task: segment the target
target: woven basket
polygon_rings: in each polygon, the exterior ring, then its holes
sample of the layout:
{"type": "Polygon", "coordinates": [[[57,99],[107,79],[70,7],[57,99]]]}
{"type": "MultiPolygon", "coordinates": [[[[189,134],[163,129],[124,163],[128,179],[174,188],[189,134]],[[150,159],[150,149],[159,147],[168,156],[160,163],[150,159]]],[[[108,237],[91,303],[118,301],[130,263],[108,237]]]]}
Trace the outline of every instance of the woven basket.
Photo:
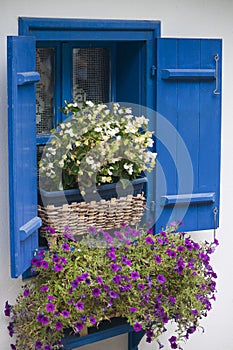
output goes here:
{"type": "Polygon", "coordinates": [[[71,229],[73,234],[76,235],[84,234],[90,226],[94,226],[98,229],[111,229],[119,227],[123,223],[134,225],[138,223],[143,216],[146,202],[146,200],[143,193],[136,196],[129,195],[125,197],[116,198],[112,198],[109,200],[105,200],[86,202],[76,202],[69,204],[64,204],[60,206],[49,205],[45,206],[38,205],[38,213],[42,220],[43,225],[41,229],[40,233],[44,234],[44,226],[49,226],[53,227],[58,235],[62,234],[66,225],[71,229]]]}

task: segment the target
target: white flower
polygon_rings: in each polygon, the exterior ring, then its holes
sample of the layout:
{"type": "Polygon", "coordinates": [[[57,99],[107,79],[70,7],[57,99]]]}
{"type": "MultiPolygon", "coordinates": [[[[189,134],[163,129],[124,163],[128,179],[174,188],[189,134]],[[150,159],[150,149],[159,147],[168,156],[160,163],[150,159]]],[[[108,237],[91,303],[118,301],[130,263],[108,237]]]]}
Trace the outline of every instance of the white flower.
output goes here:
{"type": "Polygon", "coordinates": [[[63,168],[64,166],[64,160],[60,160],[58,164],[59,164],[59,166],[63,168]]]}
{"type": "Polygon", "coordinates": [[[136,131],[135,127],[130,123],[127,125],[126,124],[125,132],[128,133],[133,133],[133,135],[136,131]]]}
{"type": "Polygon", "coordinates": [[[123,167],[125,168],[123,169],[126,169],[129,174],[132,175],[133,171],[133,164],[129,164],[125,163],[123,167]]]}
{"type": "Polygon", "coordinates": [[[154,143],[153,139],[151,137],[149,140],[148,138],[147,145],[148,147],[152,147],[154,143]]]}
{"type": "Polygon", "coordinates": [[[65,133],[70,135],[70,137],[74,137],[76,135],[74,134],[72,129],[67,129],[66,131],[65,129],[65,133]]]}
{"type": "Polygon", "coordinates": [[[102,128],[99,126],[100,127],[97,127],[93,130],[97,132],[102,132],[102,128]]]}
{"type": "Polygon", "coordinates": [[[90,107],[94,107],[94,103],[91,101],[86,101],[86,104],[90,107]]]}
{"type": "Polygon", "coordinates": [[[91,165],[92,164],[94,164],[94,159],[92,157],[88,156],[87,158],[86,156],[86,162],[91,165]]]}

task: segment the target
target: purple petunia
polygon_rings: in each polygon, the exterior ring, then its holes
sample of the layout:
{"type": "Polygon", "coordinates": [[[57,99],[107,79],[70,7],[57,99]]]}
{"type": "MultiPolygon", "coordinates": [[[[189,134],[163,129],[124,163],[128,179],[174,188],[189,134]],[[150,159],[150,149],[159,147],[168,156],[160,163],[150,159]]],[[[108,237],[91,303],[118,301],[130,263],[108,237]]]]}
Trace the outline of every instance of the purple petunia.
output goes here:
{"type": "Polygon", "coordinates": [[[44,348],[44,350],[52,350],[51,346],[49,345],[45,345],[44,348]]]}
{"type": "Polygon", "coordinates": [[[184,246],[178,246],[177,249],[178,252],[183,252],[184,250],[184,246]]]}
{"type": "Polygon", "coordinates": [[[61,313],[64,318],[68,318],[70,314],[70,312],[66,310],[63,310],[62,313],[61,313]]]}
{"type": "Polygon", "coordinates": [[[58,263],[57,263],[54,268],[54,270],[59,272],[60,271],[63,269],[63,265],[58,263]]]}
{"type": "Polygon", "coordinates": [[[130,307],[129,310],[132,314],[133,313],[137,311],[137,308],[135,307],[130,307]]]}
{"type": "Polygon", "coordinates": [[[115,291],[111,290],[109,292],[109,296],[114,299],[118,297],[118,295],[115,291]]]}
{"type": "Polygon", "coordinates": [[[119,284],[121,283],[121,276],[117,275],[115,275],[112,280],[114,283],[119,284]]]}
{"type": "Polygon", "coordinates": [[[157,240],[158,244],[163,244],[163,239],[158,237],[157,240]]]}
{"type": "Polygon", "coordinates": [[[138,332],[142,330],[142,325],[140,323],[136,322],[133,326],[135,332],[138,332]]]}
{"type": "Polygon", "coordinates": [[[172,296],[169,296],[169,301],[174,304],[176,303],[176,298],[172,296]]]}
{"type": "Polygon", "coordinates": [[[24,297],[25,297],[29,296],[30,292],[30,290],[29,289],[25,289],[23,293],[24,297]]]}
{"type": "Polygon", "coordinates": [[[14,344],[10,344],[12,350],[17,350],[15,345],[14,344]]]}
{"type": "Polygon", "coordinates": [[[52,301],[55,300],[55,297],[51,295],[47,295],[48,300],[52,301]]]}
{"type": "Polygon", "coordinates": [[[138,289],[143,290],[145,289],[145,285],[140,283],[138,285],[138,289]]]}
{"type": "Polygon", "coordinates": [[[62,330],[63,329],[63,325],[62,322],[58,321],[57,323],[56,321],[55,329],[58,330],[62,330]]]}
{"type": "Polygon", "coordinates": [[[122,269],[122,267],[120,265],[111,263],[110,266],[111,270],[116,272],[117,271],[122,269]]]}
{"type": "Polygon", "coordinates": [[[7,300],[5,303],[5,311],[4,309],[5,316],[10,317],[10,315],[12,307],[8,302],[7,300]]]}
{"type": "Polygon", "coordinates": [[[154,244],[154,241],[152,237],[151,236],[147,236],[145,239],[146,244],[154,244]]]}
{"type": "Polygon", "coordinates": [[[49,266],[48,262],[44,260],[42,260],[41,263],[41,267],[45,269],[47,269],[49,266]]]}
{"type": "Polygon", "coordinates": [[[63,245],[62,243],[62,249],[65,251],[69,251],[70,249],[70,247],[68,243],[64,243],[63,245]]]}
{"type": "Polygon", "coordinates": [[[94,325],[94,324],[98,323],[97,322],[96,318],[92,317],[90,317],[90,323],[94,325]]]}
{"type": "Polygon", "coordinates": [[[38,322],[42,323],[42,322],[44,315],[42,314],[38,314],[37,317],[36,317],[38,322]]]}
{"type": "Polygon", "coordinates": [[[35,347],[35,349],[41,349],[42,347],[42,343],[38,340],[37,340],[34,345],[35,347]]]}
{"type": "Polygon", "coordinates": [[[53,312],[55,308],[55,305],[53,303],[50,303],[46,304],[46,310],[49,312],[53,312]]]}
{"type": "Polygon", "coordinates": [[[49,322],[49,320],[47,316],[43,316],[42,321],[41,319],[41,323],[44,325],[47,325],[49,322]]]}
{"type": "Polygon", "coordinates": [[[47,292],[49,288],[47,288],[49,287],[45,285],[41,287],[40,290],[42,292],[47,292]]]}
{"type": "Polygon", "coordinates": [[[136,279],[140,278],[140,276],[138,272],[136,271],[132,271],[134,272],[131,272],[130,276],[132,280],[138,280],[136,279]]]}
{"type": "Polygon", "coordinates": [[[104,283],[103,282],[103,280],[101,276],[97,276],[96,279],[96,281],[100,284],[104,283]]]}
{"type": "Polygon", "coordinates": [[[79,322],[75,322],[74,326],[75,326],[76,331],[78,332],[82,330],[84,326],[83,327],[83,323],[79,322]]]}
{"type": "Polygon", "coordinates": [[[94,289],[93,287],[92,294],[93,296],[98,297],[101,293],[100,289],[96,287],[94,289]]]}
{"type": "Polygon", "coordinates": [[[76,303],[75,306],[78,310],[84,310],[84,303],[79,301],[79,302],[76,303]]]}
{"type": "Polygon", "coordinates": [[[162,284],[166,282],[166,279],[164,275],[160,274],[158,274],[157,278],[157,282],[158,282],[162,284]]]}
{"type": "Polygon", "coordinates": [[[132,266],[132,264],[131,260],[126,257],[127,256],[122,256],[122,260],[121,258],[122,264],[130,266],[132,266]]]}
{"type": "Polygon", "coordinates": [[[161,257],[158,255],[154,254],[154,259],[157,264],[160,264],[162,261],[161,257]]]}

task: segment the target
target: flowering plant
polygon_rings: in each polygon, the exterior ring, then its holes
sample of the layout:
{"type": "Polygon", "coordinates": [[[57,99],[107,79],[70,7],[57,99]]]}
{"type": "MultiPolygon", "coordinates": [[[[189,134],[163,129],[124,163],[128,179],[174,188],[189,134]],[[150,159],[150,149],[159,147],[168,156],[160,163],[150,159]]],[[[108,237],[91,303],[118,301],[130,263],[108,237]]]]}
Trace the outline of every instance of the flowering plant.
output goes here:
{"type": "Polygon", "coordinates": [[[95,104],[90,101],[88,101],[83,104],[65,102],[65,106],[62,110],[68,117],[66,121],[61,123],[57,129],[53,129],[51,141],[45,147],[42,158],[39,162],[39,172],[43,179],[43,186],[51,190],[59,190],[75,188],[79,187],[85,194],[85,188],[90,187],[96,184],[113,183],[118,181],[122,178],[130,181],[136,179],[140,173],[146,170],[151,171],[155,164],[156,153],[149,150],[153,145],[152,132],[148,131],[148,119],[143,115],[138,117],[133,115],[131,108],[121,107],[118,103],[114,103],[109,107],[103,104],[95,104]]]}
{"type": "Polygon", "coordinates": [[[166,324],[170,321],[176,324],[176,334],[168,339],[172,349],[181,348],[180,341],[185,340],[200,327],[200,320],[206,316],[211,307],[212,300],[215,300],[216,284],[215,280],[217,276],[210,264],[210,255],[218,244],[216,239],[211,243],[196,243],[187,234],[175,232],[176,228],[172,226],[154,236],[151,229],[137,229],[123,225],[120,229],[114,232],[103,231],[97,232],[95,228],[90,228],[89,233],[84,239],[78,241],[71,235],[70,230],[66,227],[63,238],[55,238],[53,228],[48,228],[49,251],[39,251],[38,257],[32,259],[33,268],[38,274],[24,286],[24,290],[18,297],[15,305],[11,306],[6,302],[5,315],[12,317],[8,328],[11,335],[16,334],[16,345],[12,345],[12,349],[22,349],[26,350],[39,349],[49,350],[61,348],[65,329],[69,329],[79,335],[85,327],[98,326],[101,321],[118,314],[126,318],[136,332],[145,330],[147,343],[156,339],[162,349],[159,337],[166,329],[166,324]]]}

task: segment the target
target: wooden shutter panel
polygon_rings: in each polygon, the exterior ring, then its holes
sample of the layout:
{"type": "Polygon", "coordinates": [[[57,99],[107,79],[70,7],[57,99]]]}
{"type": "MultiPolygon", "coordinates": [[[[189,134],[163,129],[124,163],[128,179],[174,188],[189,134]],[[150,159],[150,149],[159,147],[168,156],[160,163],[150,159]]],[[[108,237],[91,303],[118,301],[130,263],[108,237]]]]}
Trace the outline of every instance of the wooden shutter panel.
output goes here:
{"type": "Polygon", "coordinates": [[[219,211],[220,161],[221,99],[221,40],[216,39],[158,39],[157,54],[157,128],[156,133],[157,137],[156,146],[158,155],[156,177],[156,211],[157,229],[163,227],[168,223],[175,220],[180,220],[184,222],[183,230],[197,230],[210,229],[218,225],[218,215],[214,221],[214,211],[219,211]]]}
{"type": "Polygon", "coordinates": [[[41,220],[37,216],[37,190],[36,167],[36,120],[35,113],[36,111],[35,84],[39,79],[39,75],[35,70],[35,39],[32,37],[9,37],[7,42],[8,48],[8,117],[9,121],[8,125],[9,133],[8,137],[9,141],[9,185],[10,229],[11,261],[11,273],[12,277],[17,277],[27,270],[30,266],[30,262],[34,252],[38,247],[38,237],[37,230],[41,225],[41,220]]]}

